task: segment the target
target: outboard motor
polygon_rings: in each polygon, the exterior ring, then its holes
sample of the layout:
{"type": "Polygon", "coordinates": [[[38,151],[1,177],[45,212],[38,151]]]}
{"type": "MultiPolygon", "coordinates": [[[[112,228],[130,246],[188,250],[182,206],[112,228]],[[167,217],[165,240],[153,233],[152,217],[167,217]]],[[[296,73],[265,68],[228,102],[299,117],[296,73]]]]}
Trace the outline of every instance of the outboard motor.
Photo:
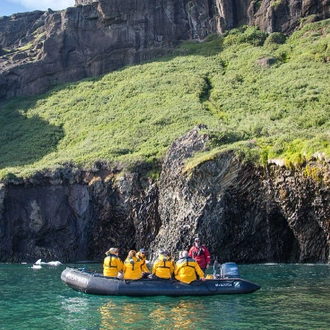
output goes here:
{"type": "Polygon", "coordinates": [[[221,265],[220,276],[223,278],[237,278],[240,276],[239,273],[238,267],[235,262],[228,262],[221,265]]]}

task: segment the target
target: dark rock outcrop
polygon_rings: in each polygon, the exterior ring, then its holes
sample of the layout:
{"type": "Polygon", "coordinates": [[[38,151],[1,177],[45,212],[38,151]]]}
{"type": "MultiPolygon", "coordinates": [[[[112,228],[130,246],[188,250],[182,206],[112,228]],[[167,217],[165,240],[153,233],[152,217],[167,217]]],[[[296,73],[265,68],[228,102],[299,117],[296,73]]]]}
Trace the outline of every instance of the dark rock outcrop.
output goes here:
{"type": "Polygon", "coordinates": [[[117,246],[124,251],[139,246],[149,246],[158,231],[160,224],[157,208],[157,186],[146,179],[140,178],[137,173],[133,174],[119,175],[114,171],[96,169],[90,173],[68,168],[65,172],[37,177],[25,182],[0,186],[0,261],[33,261],[40,258],[51,260],[71,261],[76,260],[100,260],[111,246],[117,246]]]}
{"type": "Polygon", "coordinates": [[[43,173],[24,182],[3,183],[0,187],[0,261],[34,261],[38,259],[68,261],[88,259],[102,261],[105,251],[112,246],[119,246],[122,258],[130,249],[146,247],[153,256],[159,248],[167,247],[176,257],[179,250],[189,248],[193,238],[198,235],[208,245],[213,258],[218,257],[219,261],[254,262],[327,262],[329,257],[330,235],[330,214],[329,163],[312,160],[298,171],[270,163],[266,172],[248,164],[242,164],[232,152],[222,153],[190,169],[188,163],[196,152],[206,150],[207,134],[200,134],[200,125],[171,145],[163,164],[161,174],[157,183],[144,175],[151,169],[142,164],[130,174],[121,174],[119,169],[110,169],[104,164],[99,164],[89,173],[70,167],[56,173],[43,173]]]}
{"type": "Polygon", "coordinates": [[[14,15],[0,18],[0,100],[18,96],[26,96],[42,93],[61,83],[77,81],[87,77],[97,76],[110,72],[126,65],[135,64],[167,54],[181,40],[203,40],[210,34],[221,33],[243,24],[256,25],[268,32],[276,31],[289,33],[297,27],[301,18],[312,15],[315,20],[330,17],[330,0],[321,1],[311,0],[298,1],[294,0],[190,0],[130,0],[126,1],[112,0],[76,0],[76,6],[62,11],[34,12],[14,15]]]}
{"type": "Polygon", "coordinates": [[[300,23],[300,19],[309,16],[314,15],[314,20],[321,20],[330,17],[330,0],[304,0],[300,1],[294,0],[263,0],[260,5],[260,7],[256,6],[257,1],[252,1],[249,10],[250,15],[249,19],[250,23],[254,24],[260,27],[260,29],[264,30],[270,33],[275,31],[289,33],[293,31],[300,23]]]}
{"type": "MultiPolygon", "coordinates": [[[[220,261],[233,260],[241,262],[263,262],[267,261],[288,262],[327,261],[329,254],[329,232],[330,226],[329,215],[330,209],[327,205],[330,191],[323,177],[315,181],[303,171],[290,170],[273,165],[269,165],[269,172],[265,173],[252,166],[241,164],[233,153],[225,153],[194,168],[191,173],[185,172],[185,164],[194,153],[204,149],[207,136],[199,135],[197,128],[172,145],[164,162],[159,185],[159,213],[162,220],[162,226],[158,236],[151,246],[154,251],[161,246],[166,246],[173,251],[188,248],[194,236],[201,236],[220,261]]],[[[311,163],[307,167],[317,169],[319,175],[328,174],[328,164],[324,167],[311,163]]]]}

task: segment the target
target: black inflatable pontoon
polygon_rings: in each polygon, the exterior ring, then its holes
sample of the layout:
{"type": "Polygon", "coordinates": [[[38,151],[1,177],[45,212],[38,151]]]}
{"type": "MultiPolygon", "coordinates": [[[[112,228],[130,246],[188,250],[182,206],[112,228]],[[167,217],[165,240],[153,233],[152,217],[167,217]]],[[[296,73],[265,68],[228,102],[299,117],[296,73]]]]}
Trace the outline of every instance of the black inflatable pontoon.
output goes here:
{"type": "Polygon", "coordinates": [[[250,293],[260,289],[260,286],[240,278],[230,278],[208,279],[204,282],[200,280],[194,281],[189,285],[175,280],[149,279],[143,279],[135,281],[122,280],[103,276],[102,274],[90,272],[84,269],[66,268],[61,275],[62,281],[70,287],[74,289],[88,294],[105,295],[130,296],[185,296],[231,294],[239,294],[250,293]]]}

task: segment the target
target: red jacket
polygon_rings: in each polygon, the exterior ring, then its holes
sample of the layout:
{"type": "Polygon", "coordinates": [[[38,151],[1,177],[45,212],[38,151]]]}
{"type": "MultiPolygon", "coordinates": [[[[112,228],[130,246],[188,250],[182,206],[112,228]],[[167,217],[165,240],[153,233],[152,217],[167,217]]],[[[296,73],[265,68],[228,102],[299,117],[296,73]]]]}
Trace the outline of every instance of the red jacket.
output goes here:
{"type": "Polygon", "coordinates": [[[195,245],[193,245],[190,249],[188,255],[196,260],[201,269],[205,269],[207,266],[207,264],[210,264],[211,260],[210,254],[207,248],[203,245],[199,247],[198,247],[195,245]]]}

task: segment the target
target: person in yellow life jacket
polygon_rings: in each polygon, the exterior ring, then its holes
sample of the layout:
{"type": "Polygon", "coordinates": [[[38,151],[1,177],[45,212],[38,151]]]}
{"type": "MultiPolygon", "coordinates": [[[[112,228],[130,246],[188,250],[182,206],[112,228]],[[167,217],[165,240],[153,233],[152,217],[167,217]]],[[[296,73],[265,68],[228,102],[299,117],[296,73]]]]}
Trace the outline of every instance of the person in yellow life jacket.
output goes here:
{"type": "Polygon", "coordinates": [[[148,277],[149,274],[150,276],[150,271],[147,265],[146,252],[144,248],[141,248],[137,254],[137,256],[141,261],[141,265],[142,277],[144,278],[148,277]]]}
{"type": "Polygon", "coordinates": [[[104,259],[103,268],[103,275],[106,276],[113,277],[117,277],[123,270],[123,264],[119,257],[118,256],[119,251],[118,248],[110,248],[110,250],[106,252],[107,257],[104,259]]]}
{"type": "Polygon", "coordinates": [[[123,267],[124,277],[125,280],[137,280],[142,278],[141,261],[136,255],[136,251],[135,250],[131,250],[128,254],[127,258],[125,259],[123,267]]]}
{"type": "Polygon", "coordinates": [[[159,252],[159,256],[156,260],[153,266],[152,271],[153,277],[157,278],[170,279],[172,278],[174,270],[174,266],[172,261],[170,257],[169,259],[165,250],[160,250],[159,252]]]}
{"type": "Polygon", "coordinates": [[[189,257],[188,252],[189,251],[184,251],[180,253],[180,258],[176,263],[174,273],[175,278],[178,280],[187,284],[189,284],[193,281],[198,279],[198,277],[203,281],[205,281],[204,274],[202,270],[194,258],[189,257]]]}

